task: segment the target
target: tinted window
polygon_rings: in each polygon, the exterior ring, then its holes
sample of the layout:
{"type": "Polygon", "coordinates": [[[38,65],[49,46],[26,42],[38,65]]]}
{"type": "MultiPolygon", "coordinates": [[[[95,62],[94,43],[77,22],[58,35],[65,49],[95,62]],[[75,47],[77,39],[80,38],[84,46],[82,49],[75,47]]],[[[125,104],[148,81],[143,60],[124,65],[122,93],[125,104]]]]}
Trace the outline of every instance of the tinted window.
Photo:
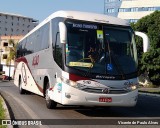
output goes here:
{"type": "Polygon", "coordinates": [[[41,44],[40,47],[41,45],[40,49],[47,49],[49,46],[49,24],[46,24],[46,25],[42,27],[40,35],[41,35],[40,38],[41,44]]]}
{"type": "Polygon", "coordinates": [[[60,42],[60,35],[61,34],[57,33],[57,39],[55,49],[55,60],[60,67],[62,67],[62,44],[60,42]]]}
{"type": "Polygon", "coordinates": [[[19,57],[21,57],[22,46],[22,42],[18,42],[20,43],[17,45],[17,57],[16,55],[17,59],[19,57]]]}
{"type": "Polygon", "coordinates": [[[34,52],[38,52],[41,48],[40,49],[41,44],[40,46],[41,36],[41,29],[40,29],[35,32],[34,33],[34,37],[33,42],[34,40],[33,44],[34,42],[34,52]]]}
{"type": "Polygon", "coordinates": [[[38,30],[36,31],[34,35],[35,35],[34,46],[34,52],[37,52],[41,50],[46,49],[49,47],[49,23],[43,26],[38,30]]]}
{"type": "Polygon", "coordinates": [[[20,42],[19,43],[17,46],[17,57],[20,57],[25,55],[26,53],[25,47],[26,41],[26,39],[25,39],[20,42]]]}
{"type": "Polygon", "coordinates": [[[73,68],[91,73],[105,74],[110,75],[117,75],[115,76],[121,75],[128,74],[133,73],[137,71],[137,63],[135,43],[134,39],[134,35],[130,27],[126,27],[126,28],[116,26],[110,27],[108,25],[104,25],[86,22],[72,22],[68,21],[67,23],[66,21],[67,31],[67,40],[68,38],[66,45],[66,65],[73,68]]]}
{"type": "Polygon", "coordinates": [[[35,35],[33,36],[33,38],[32,38],[32,36],[31,36],[27,38],[27,41],[25,45],[24,51],[25,50],[25,55],[27,55],[33,53],[33,48],[34,48],[33,42],[34,43],[35,35]],[[33,39],[33,40],[32,40],[33,39]]]}
{"type": "Polygon", "coordinates": [[[52,35],[53,39],[52,43],[53,41],[52,47],[53,45],[53,51],[54,59],[58,65],[62,68],[62,56],[63,58],[62,53],[62,45],[64,45],[60,43],[60,39],[59,28],[59,24],[58,26],[59,22],[63,21],[63,19],[61,18],[56,18],[52,20],[52,35]]]}
{"type": "Polygon", "coordinates": [[[30,54],[36,52],[37,52],[41,50],[49,48],[49,23],[45,25],[40,28],[36,31],[34,32],[26,38],[20,42],[18,46],[17,47],[17,57],[18,57],[30,54]]]}

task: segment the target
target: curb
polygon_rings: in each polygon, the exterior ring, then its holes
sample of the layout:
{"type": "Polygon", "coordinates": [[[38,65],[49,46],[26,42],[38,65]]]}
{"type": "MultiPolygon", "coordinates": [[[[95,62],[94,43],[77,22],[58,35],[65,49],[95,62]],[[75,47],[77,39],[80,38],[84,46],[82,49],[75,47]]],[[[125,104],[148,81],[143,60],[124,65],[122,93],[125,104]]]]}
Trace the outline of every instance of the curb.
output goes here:
{"type": "MultiPolygon", "coordinates": [[[[5,110],[6,120],[11,120],[8,108],[3,97],[0,95],[1,99],[2,99],[2,103],[3,107],[5,110]]],[[[7,128],[13,128],[13,126],[11,125],[7,125],[7,128]]]]}
{"type": "Polygon", "coordinates": [[[142,92],[138,92],[139,94],[149,96],[160,97],[160,94],[147,93],[142,92]]]}

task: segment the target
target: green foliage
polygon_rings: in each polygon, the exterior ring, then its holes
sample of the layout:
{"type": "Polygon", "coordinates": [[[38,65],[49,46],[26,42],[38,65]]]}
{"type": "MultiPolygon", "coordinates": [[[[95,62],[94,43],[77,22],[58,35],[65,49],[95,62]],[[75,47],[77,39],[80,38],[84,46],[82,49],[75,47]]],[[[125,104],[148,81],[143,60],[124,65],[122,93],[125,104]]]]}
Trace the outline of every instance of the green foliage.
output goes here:
{"type": "MultiPolygon", "coordinates": [[[[2,100],[1,95],[0,97],[0,119],[6,119],[5,110],[3,107],[3,104],[1,103],[3,103],[2,100]]],[[[0,125],[0,128],[7,128],[6,124],[5,126],[3,125],[4,126],[0,125]]]]}
{"type": "Polygon", "coordinates": [[[10,39],[9,41],[9,45],[13,47],[8,48],[10,49],[9,55],[6,61],[6,64],[9,65],[9,62],[10,64],[11,60],[15,60],[16,55],[16,51],[17,43],[15,43],[13,39],[10,39]]]}
{"type": "Polygon", "coordinates": [[[148,71],[149,74],[148,75],[150,79],[153,83],[153,84],[160,85],[160,48],[154,49],[152,48],[148,51],[150,52],[148,52],[142,56],[142,60],[141,60],[143,65],[142,68],[141,66],[142,70],[144,70],[148,71]]]}
{"type": "Polygon", "coordinates": [[[132,28],[137,31],[140,31],[145,33],[149,36],[150,42],[150,50],[146,53],[142,53],[142,40],[137,38],[136,37],[137,48],[139,60],[139,70],[140,70],[142,74],[142,72],[147,71],[150,79],[155,85],[160,85],[160,11],[155,11],[155,12],[141,19],[135,24],[131,24],[132,28]]]}

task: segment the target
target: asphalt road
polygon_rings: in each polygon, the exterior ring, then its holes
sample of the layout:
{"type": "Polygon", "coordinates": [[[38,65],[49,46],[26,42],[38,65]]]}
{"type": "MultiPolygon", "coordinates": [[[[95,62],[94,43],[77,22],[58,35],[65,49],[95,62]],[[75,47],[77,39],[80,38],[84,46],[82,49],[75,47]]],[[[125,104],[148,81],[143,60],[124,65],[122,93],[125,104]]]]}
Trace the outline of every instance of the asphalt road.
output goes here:
{"type": "MultiPolygon", "coordinates": [[[[118,121],[127,122],[135,121],[135,122],[139,121],[139,120],[144,122],[149,120],[157,122],[155,121],[160,118],[160,97],[155,96],[143,95],[139,95],[139,97],[138,102],[136,106],[132,108],[122,107],[111,107],[110,109],[100,108],[85,107],[69,106],[64,106],[60,105],[55,109],[50,110],[46,108],[45,101],[43,97],[34,94],[30,94],[20,95],[19,92],[18,88],[12,83],[14,82],[0,82],[0,92],[8,104],[11,116],[14,119],[52,119],[52,124],[54,120],[58,125],[53,125],[42,126],[48,128],[49,127],[63,128],[66,127],[78,128],[80,127],[91,128],[95,128],[118,127],[148,127],[148,128],[152,127],[156,128],[160,127],[160,120],[158,120],[159,125],[120,125],[118,121]],[[81,120],[77,120],[77,121],[81,121],[81,123],[86,123],[82,121],[89,121],[86,119],[93,119],[91,120],[90,121],[90,125],[74,125],[75,121],[74,119],[83,119],[81,120]],[[59,126],[58,122],[62,123],[66,120],[63,119],[72,119],[68,121],[73,122],[73,125],[71,122],[70,125],[60,125],[59,126]],[[99,125],[99,119],[107,119],[109,125],[99,125]],[[113,120],[113,124],[118,123],[115,125],[111,125],[113,120]],[[60,119],[60,120],[56,120],[56,119],[60,119]]],[[[21,126],[15,126],[18,127],[23,127],[21,126]]]]}

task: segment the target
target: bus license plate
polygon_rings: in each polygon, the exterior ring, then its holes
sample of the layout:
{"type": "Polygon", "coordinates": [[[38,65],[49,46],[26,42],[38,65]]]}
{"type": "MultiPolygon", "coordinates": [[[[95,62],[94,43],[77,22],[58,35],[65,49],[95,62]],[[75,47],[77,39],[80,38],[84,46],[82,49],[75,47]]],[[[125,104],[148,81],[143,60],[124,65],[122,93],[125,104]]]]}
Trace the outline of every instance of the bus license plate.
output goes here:
{"type": "Polygon", "coordinates": [[[110,97],[100,97],[99,100],[99,102],[112,102],[112,98],[110,97]]]}

